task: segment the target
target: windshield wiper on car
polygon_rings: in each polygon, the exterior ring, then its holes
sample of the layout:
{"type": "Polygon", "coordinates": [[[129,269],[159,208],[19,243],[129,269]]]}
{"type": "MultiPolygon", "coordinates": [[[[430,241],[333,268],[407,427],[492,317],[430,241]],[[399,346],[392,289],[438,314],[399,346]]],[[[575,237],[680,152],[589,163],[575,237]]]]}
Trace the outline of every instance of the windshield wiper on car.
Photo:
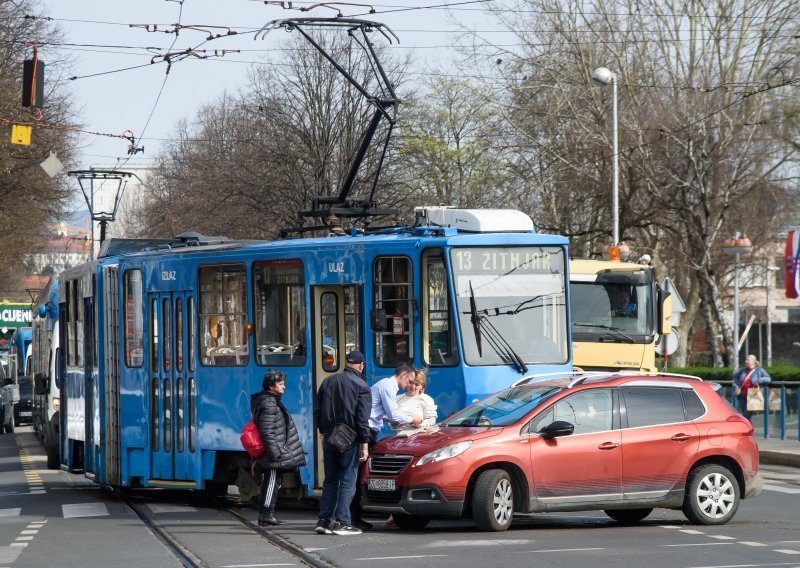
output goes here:
{"type": "Polygon", "coordinates": [[[607,325],[601,324],[597,324],[581,322],[573,322],[573,326],[580,326],[585,327],[596,328],[610,331],[615,333],[626,340],[626,342],[631,343],[636,343],[635,339],[616,328],[607,325]]]}

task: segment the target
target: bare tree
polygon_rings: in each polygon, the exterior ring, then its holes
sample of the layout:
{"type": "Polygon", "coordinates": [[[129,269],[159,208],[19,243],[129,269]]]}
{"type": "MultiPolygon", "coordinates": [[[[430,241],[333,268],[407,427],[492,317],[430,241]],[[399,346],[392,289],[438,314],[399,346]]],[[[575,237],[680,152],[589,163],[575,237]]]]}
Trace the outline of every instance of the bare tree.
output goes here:
{"type": "MultiPolygon", "coordinates": [[[[779,93],[796,88],[797,64],[792,41],[794,3],[789,0],[722,0],[712,5],[702,1],[625,0],[600,3],[571,0],[530,0],[506,3],[494,10],[499,20],[521,40],[515,52],[484,45],[493,60],[501,59],[507,87],[506,112],[520,139],[530,143],[522,158],[538,191],[538,203],[549,222],[547,228],[573,237],[573,247],[589,253],[610,235],[610,92],[592,87],[589,77],[596,66],[607,66],[618,74],[620,116],[620,233],[640,251],[658,253],[658,260],[690,302],[688,314],[699,312],[706,318],[716,365],[723,362],[717,339],[721,333],[728,353],[732,353],[731,333],[722,312],[721,286],[731,262],[720,253],[721,242],[736,230],[748,232],[758,244],[779,227],[768,215],[757,215],[758,209],[787,210],[789,186],[795,181],[797,151],[778,137],[769,124],[786,111],[779,93]]],[[[693,321],[687,319],[681,329],[684,355],[693,321]]]]}

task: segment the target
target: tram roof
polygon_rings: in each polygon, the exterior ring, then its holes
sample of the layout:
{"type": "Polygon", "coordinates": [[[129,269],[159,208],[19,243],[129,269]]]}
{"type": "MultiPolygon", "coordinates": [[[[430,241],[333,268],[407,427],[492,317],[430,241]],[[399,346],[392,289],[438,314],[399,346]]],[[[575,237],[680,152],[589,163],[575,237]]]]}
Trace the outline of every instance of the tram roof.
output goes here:
{"type": "Polygon", "coordinates": [[[215,240],[206,243],[188,244],[180,239],[111,239],[101,253],[100,258],[154,255],[188,254],[234,250],[271,250],[337,247],[346,244],[367,245],[377,243],[409,243],[428,242],[432,245],[445,244],[456,246],[548,245],[559,246],[568,244],[568,238],[559,235],[539,234],[533,232],[521,233],[483,233],[479,234],[451,231],[447,235],[441,231],[366,234],[279,240],[229,240],[222,237],[211,237],[215,240]]]}

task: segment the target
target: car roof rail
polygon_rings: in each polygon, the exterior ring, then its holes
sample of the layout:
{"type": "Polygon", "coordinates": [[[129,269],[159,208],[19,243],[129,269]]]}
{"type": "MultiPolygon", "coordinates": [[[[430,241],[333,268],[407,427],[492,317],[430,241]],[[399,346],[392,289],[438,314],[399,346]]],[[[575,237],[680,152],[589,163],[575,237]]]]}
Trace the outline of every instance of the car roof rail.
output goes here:
{"type": "Polygon", "coordinates": [[[674,377],[690,379],[702,382],[705,382],[701,377],[692,375],[676,373],[663,372],[659,372],[656,376],[670,377],[674,377]]]}
{"type": "Polygon", "coordinates": [[[528,383],[529,382],[534,379],[538,379],[544,377],[563,377],[570,376],[578,374],[582,374],[585,372],[576,370],[570,371],[565,370],[565,371],[554,372],[548,373],[534,374],[523,377],[512,383],[511,387],[513,387],[528,383]]]}

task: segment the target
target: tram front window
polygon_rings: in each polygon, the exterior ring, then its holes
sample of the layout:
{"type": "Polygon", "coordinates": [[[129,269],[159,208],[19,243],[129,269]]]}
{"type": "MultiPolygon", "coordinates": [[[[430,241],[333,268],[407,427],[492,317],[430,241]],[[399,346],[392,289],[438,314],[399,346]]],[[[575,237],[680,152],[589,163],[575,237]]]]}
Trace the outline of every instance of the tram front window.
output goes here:
{"type": "Polygon", "coordinates": [[[519,368],[526,364],[562,364],[568,362],[567,326],[564,249],[557,247],[527,247],[454,248],[451,253],[459,321],[466,363],[470,365],[513,365],[519,368]]]}

